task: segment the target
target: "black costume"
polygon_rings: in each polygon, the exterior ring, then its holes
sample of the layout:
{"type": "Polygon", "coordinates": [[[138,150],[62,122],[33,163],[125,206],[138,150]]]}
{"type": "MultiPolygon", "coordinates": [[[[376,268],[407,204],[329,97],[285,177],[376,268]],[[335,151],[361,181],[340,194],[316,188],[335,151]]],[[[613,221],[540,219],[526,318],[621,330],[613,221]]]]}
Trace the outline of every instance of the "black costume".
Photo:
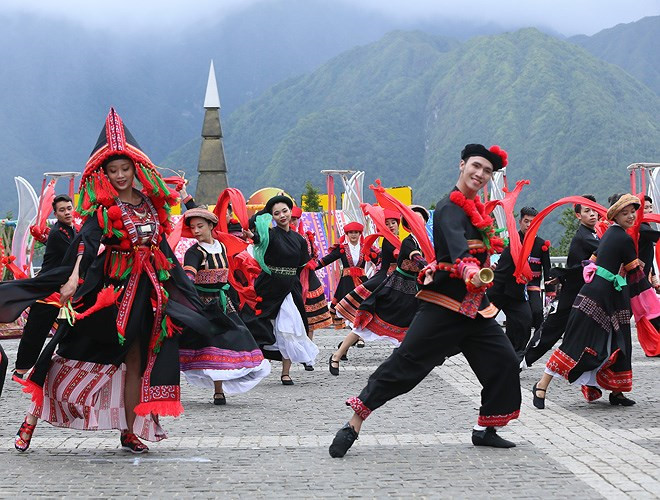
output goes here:
{"type": "Polygon", "coordinates": [[[583,396],[591,402],[602,394],[598,387],[613,391],[632,391],[630,308],[630,298],[649,288],[636,253],[632,239],[621,226],[614,224],[605,233],[601,241],[595,263],[585,269],[593,272],[589,281],[582,286],[571,309],[563,341],[553,353],[546,365],[546,372],[563,376],[570,382],[582,385],[583,396]],[[622,265],[628,273],[628,281],[618,274],[622,265]]]}
{"type": "Polygon", "coordinates": [[[419,301],[416,296],[418,290],[417,283],[417,275],[426,263],[421,257],[421,248],[413,235],[409,235],[403,240],[398,256],[396,270],[387,276],[375,290],[360,305],[355,315],[353,332],[360,336],[365,341],[381,339],[386,339],[398,346],[405,337],[406,333],[419,305],[419,301]]]}
{"type": "Polygon", "coordinates": [[[343,326],[344,321],[341,317],[337,317],[337,313],[336,306],[345,296],[367,280],[365,269],[366,262],[362,253],[362,242],[352,247],[357,247],[358,257],[355,261],[350,248],[352,246],[347,242],[341,242],[331,247],[327,255],[318,259],[316,269],[326,266],[338,260],[341,262],[341,276],[337,284],[329,309],[336,327],[343,326]]]}
{"type": "Polygon", "coordinates": [[[507,246],[501,254],[494,272],[493,286],[488,291],[488,299],[506,314],[506,333],[517,355],[521,360],[531,334],[532,314],[525,284],[518,283],[513,275],[515,267],[511,253],[510,246],[507,246]]]}
{"type": "MultiPolygon", "coordinates": [[[[30,308],[25,326],[20,341],[17,354],[15,368],[21,370],[26,370],[32,367],[36,361],[47,337],[57,317],[59,311],[58,307],[37,300],[30,308]]],[[[60,265],[76,233],[73,227],[58,221],[51,227],[48,237],[42,265],[40,272],[46,272],[60,265]]]]}
{"type": "Polygon", "coordinates": [[[486,217],[483,206],[476,200],[467,200],[456,188],[451,194],[437,203],[433,219],[434,248],[437,264],[432,283],[425,286],[417,295],[420,305],[401,345],[370,377],[367,384],[358,397],[350,398],[346,403],[363,419],[388,401],[414,388],[436,366],[442,364],[446,357],[459,350],[463,353],[482,385],[482,403],[479,413],[478,424],[486,427],[506,425],[509,421],[518,417],[521,403],[518,363],[511,344],[494,318],[497,311],[490,303],[483,287],[468,290],[465,280],[488,263],[488,255],[483,233],[476,228],[468,214],[469,206],[475,207],[479,217],[486,217]]]}
{"type": "Polygon", "coordinates": [[[380,268],[373,276],[350,292],[336,305],[336,310],[339,314],[343,318],[352,325],[355,320],[355,316],[362,302],[365,301],[384,280],[393,273],[397,266],[397,257],[395,257],[396,248],[390,241],[384,238],[381,247],[381,254],[380,268]]]}
{"type": "Polygon", "coordinates": [[[597,250],[599,245],[599,239],[595,230],[581,224],[571,242],[568,255],[566,269],[561,279],[562,285],[556,312],[548,316],[541,326],[538,344],[529,347],[525,355],[525,361],[528,367],[542,357],[547,351],[551,349],[564,333],[574,301],[584,283],[582,262],[590,259],[597,250]]]}
{"type": "MultiPolygon", "coordinates": [[[[543,301],[541,283],[541,279],[547,282],[550,278],[550,267],[551,263],[550,258],[549,241],[545,241],[537,236],[534,241],[532,249],[528,258],[529,265],[532,272],[532,278],[527,285],[527,291],[532,317],[532,326],[535,330],[539,329],[543,321],[543,301]]],[[[524,234],[520,233],[522,239],[524,234]]]]}
{"type": "Polygon", "coordinates": [[[654,266],[655,256],[655,246],[660,236],[660,231],[653,229],[649,223],[641,223],[639,230],[639,239],[638,243],[639,257],[644,265],[643,273],[651,281],[653,282],[656,275],[654,266]]]}
{"type": "Polygon", "coordinates": [[[262,271],[255,280],[254,287],[260,301],[253,311],[247,304],[241,311],[241,317],[255,338],[267,359],[282,360],[283,358],[296,362],[312,364],[319,349],[307,338],[308,327],[306,311],[302,295],[302,287],[299,277],[301,271],[310,259],[305,238],[293,230],[287,231],[278,227],[269,227],[254,234],[255,248],[255,257],[262,267],[262,271]],[[296,308],[300,318],[300,324],[293,311],[287,315],[295,324],[287,324],[288,332],[278,330],[277,320],[282,307],[296,308]],[[260,246],[263,258],[258,257],[259,251],[260,246]],[[282,337],[281,332],[287,333],[286,339],[282,337]]]}

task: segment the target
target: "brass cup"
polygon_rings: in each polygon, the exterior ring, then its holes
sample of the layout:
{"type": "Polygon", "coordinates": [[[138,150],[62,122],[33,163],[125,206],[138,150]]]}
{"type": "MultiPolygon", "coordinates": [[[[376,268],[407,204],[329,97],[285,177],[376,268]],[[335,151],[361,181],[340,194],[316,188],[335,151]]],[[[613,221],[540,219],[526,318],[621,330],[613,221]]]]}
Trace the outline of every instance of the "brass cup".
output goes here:
{"type": "Polygon", "coordinates": [[[478,273],[479,280],[480,280],[482,284],[487,284],[491,283],[494,279],[494,273],[492,269],[490,268],[482,268],[478,273]]]}

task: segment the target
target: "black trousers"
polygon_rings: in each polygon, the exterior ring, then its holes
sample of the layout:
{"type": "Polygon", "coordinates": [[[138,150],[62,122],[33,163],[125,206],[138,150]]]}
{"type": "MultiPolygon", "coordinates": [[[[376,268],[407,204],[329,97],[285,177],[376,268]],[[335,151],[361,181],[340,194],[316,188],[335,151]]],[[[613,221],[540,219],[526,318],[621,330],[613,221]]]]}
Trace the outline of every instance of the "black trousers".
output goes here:
{"type": "Polygon", "coordinates": [[[532,312],[529,303],[525,300],[518,300],[503,294],[489,294],[489,298],[497,307],[503,311],[506,316],[506,335],[509,339],[515,351],[519,361],[523,358],[526,348],[531,336],[532,318],[532,312]]]}
{"type": "Polygon", "coordinates": [[[517,417],[521,402],[519,363],[511,344],[496,321],[478,316],[474,319],[427,302],[421,302],[417,312],[400,347],[394,350],[391,356],[379,366],[369,379],[367,385],[359,395],[359,399],[366,408],[373,411],[392,399],[411,390],[427,376],[434,367],[442,364],[446,358],[458,350],[462,352],[483,387],[478,421],[480,425],[500,426],[517,417]]]}
{"type": "Polygon", "coordinates": [[[0,397],[2,394],[3,388],[8,365],[8,358],[6,354],[1,345],[0,346],[0,397]]]}
{"type": "Polygon", "coordinates": [[[571,296],[561,297],[556,312],[548,316],[534,336],[537,342],[530,343],[524,357],[527,365],[530,366],[539,359],[552,348],[563,335],[567,324],[575,297],[571,293],[571,296]]]}
{"type": "Polygon", "coordinates": [[[537,331],[541,326],[543,322],[543,303],[542,294],[540,291],[528,290],[529,301],[529,305],[531,310],[532,318],[532,328],[537,331]]]}
{"type": "Polygon", "coordinates": [[[35,302],[30,308],[26,324],[23,331],[19,345],[16,360],[16,369],[25,370],[32,368],[38,358],[50,330],[57,317],[59,310],[56,306],[46,304],[39,302],[35,302]]]}

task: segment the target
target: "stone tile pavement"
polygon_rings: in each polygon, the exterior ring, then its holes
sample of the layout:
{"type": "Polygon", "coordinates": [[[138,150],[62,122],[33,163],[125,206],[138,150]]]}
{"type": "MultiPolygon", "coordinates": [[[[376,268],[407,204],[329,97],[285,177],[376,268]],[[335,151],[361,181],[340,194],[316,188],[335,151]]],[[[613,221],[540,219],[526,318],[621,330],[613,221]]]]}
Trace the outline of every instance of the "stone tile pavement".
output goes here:
{"type": "MultiPolygon", "coordinates": [[[[351,412],[342,401],[359,392],[371,372],[389,355],[391,347],[375,344],[349,351],[349,361],[342,363],[340,377],[332,377],[327,370],[327,359],[342,333],[328,329],[315,337],[321,351],[314,373],[295,367],[292,373],[296,385],[287,388],[279,382],[279,366],[275,362],[272,375],[248,394],[229,397],[225,408],[211,405],[211,394],[183,383],[182,397],[186,412],[182,417],[162,422],[171,438],[152,445],[150,454],[135,456],[120,450],[117,431],[85,432],[58,429],[42,423],[37,427],[30,452],[21,455],[13,449],[13,438],[29,401],[14,382],[7,380],[0,404],[0,498],[117,496],[295,498],[355,497],[502,498],[660,498],[660,389],[656,381],[660,372],[660,359],[646,358],[636,344],[633,363],[636,407],[613,407],[605,400],[586,404],[578,389],[557,381],[551,387],[544,412],[531,406],[531,387],[542,371],[542,362],[520,374],[523,403],[521,418],[500,432],[519,444],[512,450],[474,448],[470,442],[470,430],[476,419],[480,387],[462,356],[456,356],[437,369],[418,387],[373,413],[363,428],[362,435],[344,459],[331,459],[326,450],[337,428],[349,418],[351,412]]],[[[13,362],[18,341],[2,341],[13,362]]]]}

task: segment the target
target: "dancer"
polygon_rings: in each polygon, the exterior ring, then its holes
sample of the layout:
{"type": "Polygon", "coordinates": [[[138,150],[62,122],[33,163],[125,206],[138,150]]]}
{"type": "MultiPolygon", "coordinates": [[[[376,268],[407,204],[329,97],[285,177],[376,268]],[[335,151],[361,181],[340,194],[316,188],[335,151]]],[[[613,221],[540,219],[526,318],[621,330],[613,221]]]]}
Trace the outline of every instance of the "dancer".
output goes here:
{"type": "Polygon", "coordinates": [[[564,377],[572,384],[581,384],[584,397],[590,402],[602,397],[602,389],[612,391],[609,397],[610,405],[632,406],[636,403],[622,394],[632,390],[630,307],[630,300],[640,288],[640,282],[644,281],[643,264],[638,260],[633,240],[626,230],[633,226],[640,205],[638,197],[628,194],[614,198],[606,218],[614,223],[605,233],[600,243],[596,260],[584,269],[585,283],[581,288],[572,307],[563,340],[547,362],[544,375],[532,388],[534,407],[544,409],[546,392],[553,377],[564,377]],[[619,274],[622,268],[627,274],[627,279],[619,274]]]}
{"type": "Polygon", "coordinates": [[[401,345],[370,377],[367,384],[358,397],[352,397],[346,403],[355,411],[350,421],[338,431],[329,450],[331,457],[342,457],[358,437],[362,424],[370,413],[397,396],[411,390],[452,352],[459,347],[482,385],[482,402],[477,423],[472,434],[472,444],[479,446],[512,447],[516,445],[500,437],[494,429],[518,417],[520,406],[519,370],[516,355],[504,332],[494,319],[497,310],[489,302],[485,294],[486,288],[484,268],[488,268],[489,252],[502,249],[502,241],[494,234],[493,221],[476,195],[488,182],[494,171],[505,167],[507,159],[506,152],[495,146],[488,149],[479,144],[468,144],[461,153],[458,181],[454,190],[436,205],[433,231],[436,262],[428,265],[420,275],[423,279],[423,289],[418,294],[421,303],[401,345]]]}
{"type": "MultiPolygon", "coordinates": [[[[360,306],[379,286],[382,282],[394,272],[397,266],[397,258],[400,246],[396,247],[386,238],[382,239],[379,268],[373,276],[348,293],[336,306],[337,315],[344,319],[346,325],[352,329],[355,321],[355,316],[360,306]]],[[[386,230],[398,237],[401,216],[397,211],[386,209],[383,212],[386,230]]],[[[354,345],[358,347],[364,347],[364,340],[360,338],[355,339],[351,332],[346,336],[355,340],[348,348],[354,345]]],[[[371,259],[372,251],[363,249],[364,259],[371,259]]],[[[347,350],[341,354],[340,361],[348,361],[347,350]]],[[[342,347],[343,341],[338,344],[338,349],[342,347]]]]}
{"type": "MultiPolygon", "coordinates": [[[[660,236],[660,231],[655,230],[648,222],[642,222],[639,229],[639,239],[638,246],[640,259],[644,264],[644,273],[656,290],[660,289],[660,281],[656,275],[654,264],[655,258],[655,246],[660,236]]],[[[653,213],[653,202],[651,196],[645,195],[643,210],[644,214],[653,213]]]]}
{"type": "MultiPolygon", "coordinates": [[[[493,286],[487,292],[488,298],[497,308],[503,311],[506,316],[506,333],[520,361],[524,354],[525,349],[531,335],[532,315],[525,284],[518,283],[514,275],[515,265],[511,252],[511,247],[507,246],[501,254],[494,272],[493,286]]],[[[514,233],[511,238],[518,237],[514,233]]]]}
{"type": "MultiPolygon", "coordinates": [[[[537,343],[530,345],[521,364],[522,368],[529,367],[551,349],[564,333],[570,312],[576,297],[585,281],[582,275],[582,262],[591,259],[598,248],[599,240],[595,227],[598,220],[598,213],[591,208],[576,203],[574,210],[579,222],[578,228],[569,248],[565,272],[563,277],[557,310],[546,318],[539,331],[534,334],[539,339],[537,343]]],[[[596,198],[592,195],[582,195],[587,199],[595,202],[596,198]]]]}
{"type": "Polygon", "coordinates": [[[241,311],[243,320],[256,339],[266,358],[282,361],[281,381],[283,385],[294,385],[290,372],[291,362],[297,362],[313,365],[319,349],[307,336],[308,327],[299,274],[310,261],[306,240],[299,234],[291,229],[290,222],[293,203],[289,197],[280,195],[268,200],[262,214],[256,217],[256,233],[252,236],[255,243],[254,256],[262,269],[253,286],[260,300],[254,310],[247,305],[241,311]],[[272,228],[271,223],[274,218],[276,226],[272,228]]]}
{"type": "MultiPolygon", "coordinates": [[[[348,334],[336,352],[329,357],[329,372],[335,376],[339,375],[339,363],[350,347],[360,338],[366,341],[386,340],[398,347],[405,336],[407,330],[417,310],[419,301],[416,296],[418,290],[417,283],[417,275],[427,263],[423,258],[419,244],[414,235],[410,234],[403,240],[398,256],[395,272],[390,274],[359,306],[352,325],[352,332],[348,334]]],[[[423,207],[414,204],[411,208],[426,224],[431,214],[423,207]]],[[[405,219],[401,222],[406,230],[411,231],[405,219]]]]}
{"type": "Polygon", "coordinates": [[[165,237],[170,229],[169,208],[178,198],[169,191],[155,167],[142,151],[115,111],[111,109],[81,178],[79,210],[84,219],[83,227],[72,243],[61,265],[32,279],[0,283],[0,322],[12,322],[30,303],[58,291],[68,320],[61,321],[54,337],[44,349],[25,384],[34,401],[16,437],[15,446],[19,451],[28,450],[38,417],[56,426],[88,430],[119,429],[122,448],[135,453],[146,452],[148,448],[139,438],[156,442],[167,437],[159,422],[160,416],[178,416],[184,410],[180,402],[178,334],[182,325],[211,337],[231,326],[231,321],[219,311],[207,315],[197,293],[169,246],[165,237]],[[133,188],[136,178],[143,191],[133,188]]]}
{"type": "Polygon", "coordinates": [[[192,385],[214,389],[213,401],[215,405],[226,405],[226,394],[246,393],[270,373],[270,365],[263,355],[236,311],[228,281],[229,271],[229,261],[225,245],[213,237],[212,231],[218,222],[217,216],[204,208],[198,207],[186,210],[184,220],[197,242],[186,251],[184,258],[184,271],[194,283],[201,299],[207,306],[220,308],[234,323],[233,327],[211,338],[189,329],[184,330],[179,346],[179,355],[181,370],[192,385]]]}
{"type": "MultiPolygon", "coordinates": [[[[301,273],[300,277],[303,288],[303,296],[305,304],[305,308],[309,329],[309,338],[313,339],[314,331],[329,327],[333,324],[326,299],[323,285],[314,271],[306,267],[301,273]]],[[[314,243],[314,234],[310,231],[305,231],[301,218],[303,210],[296,206],[291,209],[291,226],[293,230],[298,232],[306,240],[308,252],[312,259],[317,258],[318,252],[314,243]]],[[[309,371],[313,371],[313,366],[305,364],[305,369],[309,371]]]]}
{"type": "MultiPolygon", "coordinates": [[[[543,321],[543,292],[541,286],[541,281],[546,282],[551,280],[550,275],[550,241],[536,236],[528,260],[532,274],[532,278],[527,285],[527,291],[532,317],[532,327],[535,331],[539,329],[543,321]]],[[[536,209],[532,207],[522,207],[520,214],[520,229],[519,234],[522,241],[533,219],[538,213],[536,209]]]]}
{"type": "Polygon", "coordinates": [[[321,258],[317,259],[315,269],[324,267],[338,260],[341,262],[341,276],[334,292],[330,307],[330,312],[333,318],[333,322],[336,329],[344,328],[344,320],[341,316],[337,315],[336,306],[345,296],[367,280],[365,269],[366,262],[362,250],[362,239],[363,225],[357,222],[351,222],[343,226],[344,234],[340,239],[339,243],[329,248],[328,254],[321,258]]]}
{"type": "MultiPolygon", "coordinates": [[[[397,266],[397,258],[399,250],[386,238],[383,238],[380,255],[380,266],[376,273],[366,281],[356,287],[345,296],[336,306],[336,311],[345,321],[351,329],[355,320],[355,316],[361,303],[368,298],[379,285],[389,276],[393,273],[397,266]]],[[[385,222],[388,231],[398,237],[399,233],[399,225],[401,220],[401,216],[398,212],[386,209],[384,212],[385,222]]]]}
{"type": "MultiPolygon", "coordinates": [[[[36,301],[30,308],[27,319],[18,348],[13,379],[21,380],[23,376],[35,363],[43,347],[47,337],[56,320],[59,310],[55,305],[46,303],[42,301],[36,301]]],[[[76,233],[73,222],[73,216],[74,212],[72,200],[69,196],[61,194],[54,197],[52,204],[54,214],[56,218],[56,222],[50,229],[40,272],[43,273],[61,265],[68,248],[76,233]]]]}

